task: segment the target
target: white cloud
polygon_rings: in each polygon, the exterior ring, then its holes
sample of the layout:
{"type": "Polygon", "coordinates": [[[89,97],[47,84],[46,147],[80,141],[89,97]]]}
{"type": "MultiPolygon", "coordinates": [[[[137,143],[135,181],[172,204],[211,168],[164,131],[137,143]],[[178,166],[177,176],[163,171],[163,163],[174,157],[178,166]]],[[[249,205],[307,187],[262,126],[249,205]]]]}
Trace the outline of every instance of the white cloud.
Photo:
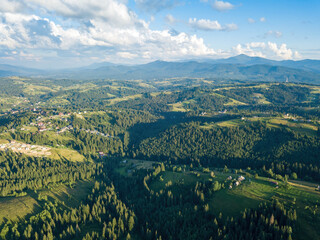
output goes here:
{"type": "Polygon", "coordinates": [[[255,23],[256,21],[254,19],[250,18],[248,18],[248,22],[251,23],[255,23]]]}
{"type": "Polygon", "coordinates": [[[165,18],[166,22],[170,24],[174,24],[176,21],[176,19],[170,14],[168,14],[165,18]]]}
{"type": "MultiPolygon", "coordinates": [[[[268,46],[270,50],[274,52],[276,55],[277,56],[282,59],[292,59],[294,56],[293,51],[290,49],[288,49],[286,44],[281,44],[279,47],[276,43],[268,42],[268,46]]],[[[298,54],[297,52],[296,56],[298,54]]]]}
{"type": "Polygon", "coordinates": [[[284,44],[279,45],[276,43],[270,42],[264,43],[266,42],[252,42],[243,45],[239,44],[233,48],[233,53],[238,54],[245,54],[249,56],[254,56],[268,58],[272,59],[283,60],[296,59],[301,57],[299,53],[297,51],[293,52],[292,50],[288,48],[286,44],[282,43],[284,44]]]}
{"type": "Polygon", "coordinates": [[[119,52],[116,54],[122,58],[131,59],[135,59],[133,58],[139,57],[137,55],[129,52],[119,52]]]}
{"type": "Polygon", "coordinates": [[[266,18],[265,17],[261,17],[260,20],[260,22],[266,22],[266,18]]]}
{"type": "Polygon", "coordinates": [[[0,8],[0,12],[9,12],[11,13],[21,11],[23,10],[24,4],[22,2],[16,1],[5,0],[1,0],[0,8]]]}
{"type": "Polygon", "coordinates": [[[273,31],[271,30],[266,33],[264,35],[265,39],[267,37],[271,37],[269,36],[278,38],[282,37],[283,33],[282,35],[282,32],[278,31],[273,31]]]}
{"type": "Polygon", "coordinates": [[[67,18],[71,18],[80,20],[101,19],[111,25],[118,26],[128,26],[132,25],[137,24],[138,19],[135,13],[129,10],[126,5],[118,1],[114,0],[106,0],[102,1],[98,0],[53,0],[48,1],[38,0],[28,0],[27,3],[30,8],[36,9],[40,9],[45,12],[49,14],[55,14],[67,18]]]}
{"type": "MultiPolygon", "coordinates": [[[[29,50],[29,55],[24,55],[25,58],[30,60],[36,58],[30,54],[37,49],[51,50],[72,56],[77,58],[86,57],[88,52],[94,53],[98,56],[88,56],[104,58],[106,54],[112,59],[124,60],[131,59],[181,59],[185,57],[204,56],[211,56],[215,54],[214,50],[206,46],[202,38],[192,35],[165,30],[158,31],[150,29],[148,23],[138,18],[136,14],[130,10],[122,3],[115,0],[108,0],[104,1],[96,0],[85,0],[81,1],[69,0],[64,1],[60,0],[44,1],[38,0],[28,0],[30,12],[36,6],[41,7],[41,11],[57,18],[61,17],[59,22],[35,15],[30,15],[19,13],[5,13],[0,15],[0,47],[14,49],[25,49],[25,53],[29,50]]],[[[175,20],[172,16],[171,21],[175,20]]],[[[227,27],[231,29],[232,25],[227,27]]]]}
{"type": "Polygon", "coordinates": [[[213,8],[218,11],[225,11],[233,9],[235,6],[232,4],[231,3],[217,0],[215,0],[213,4],[212,5],[213,8]]]}
{"type": "MultiPolygon", "coordinates": [[[[125,1],[109,0],[102,1],[98,0],[53,0],[49,1],[35,0],[7,1],[12,5],[4,7],[0,5],[0,52],[9,52],[0,58],[13,59],[25,59],[31,61],[37,61],[41,59],[40,63],[52,59],[58,60],[63,67],[77,63],[82,65],[91,61],[100,61],[104,60],[121,63],[139,63],[158,59],[169,60],[178,60],[194,58],[215,58],[231,56],[242,53],[257,56],[267,56],[271,58],[284,59],[296,58],[300,55],[288,48],[285,44],[279,45],[272,43],[257,42],[236,46],[230,50],[221,50],[208,47],[202,38],[182,32],[167,29],[161,30],[154,30],[150,28],[148,23],[141,19],[125,5],[125,1]],[[25,9],[20,9],[19,2],[25,9]],[[4,8],[5,12],[1,12],[4,8]]],[[[221,24],[213,19],[189,19],[188,24],[195,29],[210,31],[229,31],[237,29],[237,24],[221,24]]],[[[173,23],[177,21],[171,14],[166,16],[167,21],[173,23]]]]}
{"type": "Polygon", "coordinates": [[[188,23],[189,23],[190,26],[196,29],[207,31],[212,31],[216,30],[221,31],[230,31],[235,30],[238,28],[236,24],[227,24],[224,26],[223,26],[217,21],[216,20],[202,19],[197,20],[196,18],[190,18],[188,23]]]}
{"type": "Polygon", "coordinates": [[[222,30],[222,28],[221,24],[217,21],[213,21],[206,19],[201,19],[197,20],[196,18],[191,19],[190,17],[189,22],[190,26],[192,26],[194,28],[204,30],[222,30]]]}

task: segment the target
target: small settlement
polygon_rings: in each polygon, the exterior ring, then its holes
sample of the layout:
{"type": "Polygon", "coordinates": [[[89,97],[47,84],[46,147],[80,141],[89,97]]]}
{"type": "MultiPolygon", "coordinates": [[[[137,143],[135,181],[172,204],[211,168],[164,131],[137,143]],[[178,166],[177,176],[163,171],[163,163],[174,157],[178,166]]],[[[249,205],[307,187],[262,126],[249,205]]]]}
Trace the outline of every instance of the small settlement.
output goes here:
{"type": "Polygon", "coordinates": [[[10,143],[8,143],[0,144],[0,150],[2,151],[6,151],[10,150],[17,153],[21,153],[32,156],[38,157],[43,156],[47,156],[51,155],[51,149],[48,147],[41,146],[22,143],[16,142],[15,140],[11,140],[10,143]]]}
{"type": "Polygon", "coordinates": [[[230,176],[225,180],[227,181],[231,181],[229,187],[229,189],[233,189],[232,188],[234,184],[235,187],[240,185],[245,179],[245,177],[244,177],[241,175],[236,179],[237,178],[233,179],[232,176],[230,176]]]}

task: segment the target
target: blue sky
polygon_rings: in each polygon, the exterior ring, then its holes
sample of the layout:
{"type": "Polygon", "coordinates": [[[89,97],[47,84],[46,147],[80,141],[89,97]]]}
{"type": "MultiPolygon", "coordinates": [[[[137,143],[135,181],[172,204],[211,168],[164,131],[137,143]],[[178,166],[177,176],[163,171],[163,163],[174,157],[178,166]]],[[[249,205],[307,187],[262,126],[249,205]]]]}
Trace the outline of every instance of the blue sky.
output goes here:
{"type": "Polygon", "coordinates": [[[61,68],[82,66],[97,62],[108,62],[130,64],[144,63],[156,60],[177,61],[192,59],[211,59],[224,58],[242,54],[280,60],[320,59],[320,1],[314,0],[230,0],[226,1],[214,0],[195,0],[191,1],[173,0],[99,0],[1,0],[0,9],[0,63],[14,64],[39,68],[61,68]]]}

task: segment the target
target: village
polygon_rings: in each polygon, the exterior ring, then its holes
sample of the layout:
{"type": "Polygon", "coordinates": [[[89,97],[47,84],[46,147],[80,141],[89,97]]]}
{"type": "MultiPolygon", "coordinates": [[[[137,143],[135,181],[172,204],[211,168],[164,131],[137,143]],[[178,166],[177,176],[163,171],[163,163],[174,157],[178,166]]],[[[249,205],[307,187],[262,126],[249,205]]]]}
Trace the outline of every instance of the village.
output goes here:
{"type": "Polygon", "coordinates": [[[15,140],[12,140],[8,143],[6,143],[0,144],[0,150],[3,151],[8,151],[10,150],[17,153],[20,153],[32,156],[39,157],[46,156],[50,156],[51,154],[51,148],[43,146],[29,144],[16,142],[15,140]]]}

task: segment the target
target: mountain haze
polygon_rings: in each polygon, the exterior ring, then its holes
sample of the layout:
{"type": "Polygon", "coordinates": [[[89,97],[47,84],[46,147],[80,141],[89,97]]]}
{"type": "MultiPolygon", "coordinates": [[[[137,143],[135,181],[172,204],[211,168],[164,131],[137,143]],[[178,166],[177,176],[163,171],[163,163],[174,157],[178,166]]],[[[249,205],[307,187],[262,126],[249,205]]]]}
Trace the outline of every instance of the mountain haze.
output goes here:
{"type": "Polygon", "coordinates": [[[159,79],[181,77],[190,77],[194,78],[198,77],[248,81],[275,81],[282,82],[287,81],[317,84],[320,84],[320,60],[286,61],[277,61],[256,57],[251,57],[244,55],[237,56],[225,59],[198,61],[193,60],[182,62],[176,62],[156,61],[145,64],[129,66],[127,65],[118,65],[106,62],[93,64],[89,66],[75,69],[49,70],[49,71],[25,68],[8,65],[0,65],[0,76],[34,76],[58,78],[85,79],[120,79],[124,80],[139,79],[159,79]]]}

